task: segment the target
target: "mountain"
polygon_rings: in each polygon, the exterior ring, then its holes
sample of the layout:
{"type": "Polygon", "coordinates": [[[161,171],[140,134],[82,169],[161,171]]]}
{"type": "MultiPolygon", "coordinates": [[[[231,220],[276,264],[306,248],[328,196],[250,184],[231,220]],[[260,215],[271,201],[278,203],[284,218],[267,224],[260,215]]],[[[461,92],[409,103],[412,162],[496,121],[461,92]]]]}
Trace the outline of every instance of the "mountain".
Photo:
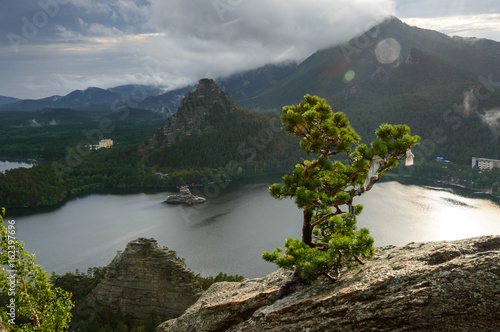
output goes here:
{"type": "Polygon", "coordinates": [[[137,107],[157,112],[166,115],[167,117],[175,113],[180,104],[181,99],[189,92],[191,92],[195,89],[195,85],[172,90],[158,95],[152,95],[147,97],[142,100],[137,102],[137,107]]]}
{"type": "Polygon", "coordinates": [[[237,102],[243,101],[259,94],[278,83],[282,79],[291,73],[297,68],[297,64],[293,62],[285,62],[287,63],[265,65],[256,69],[234,74],[227,77],[220,78],[215,80],[217,84],[237,102]]]}
{"type": "Polygon", "coordinates": [[[96,87],[90,87],[84,90],[75,90],[64,96],[52,96],[35,100],[28,99],[24,100],[18,100],[17,102],[6,105],[0,106],[0,110],[5,111],[37,111],[46,108],[71,108],[75,110],[94,111],[112,111],[122,107],[131,107],[135,108],[142,102],[148,99],[159,95],[163,93],[163,89],[159,87],[138,85],[125,85],[108,89],[103,89],[96,87]]]}
{"type": "Polygon", "coordinates": [[[193,272],[186,267],[177,256],[175,252],[164,247],[159,247],[155,239],[139,238],[128,243],[124,251],[119,253],[107,267],[106,275],[93,291],[89,297],[90,302],[98,302],[100,306],[106,307],[110,311],[123,317],[129,316],[146,321],[153,310],[160,316],[165,319],[181,316],[184,310],[196,301],[202,292],[201,286],[193,272]]]}
{"type": "Polygon", "coordinates": [[[419,160],[431,160],[443,155],[458,163],[468,164],[473,156],[481,155],[496,159],[500,158],[500,94],[495,79],[500,76],[500,43],[486,40],[453,38],[437,32],[408,26],[396,18],[392,18],[342,45],[319,51],[309,57],[274,85],[254,97],[239,101],[241,105],[252,109],[269,110],[300,102],[305,94],[314,94],[327,99],[332,105],[334,110],[346,113],[354,127],[365,141],[371,140],[377,127],[383,122],[408,124],[412,129],[412,133],[422,136],[422,142],[417,149],[419,160]]]}
{"type": "Polygon", "coordinates": [[[500,43],[479,39],[453,38],[438,32],[410,26],[393,17],[359,36],[344,44],[316,52],[297,66],[295,70],[271,87],[261,93],[246,100],[238,101],[245,107],[264,110],[280,108],[284,105],[300,101],[305,94],[316,94],[328,99],[355,84],[371,78],[378,71],[383,70],[388,73],[404,63],[411,49],[419,49],[456,67],[461,70],[468,71],[472,74],[474,79],[500,76],[500,43]],[[345,74],[351,70],[352,79],[346,79],[345,74]]]}
{"type": "Polygon", "coordinates": [[[36,100],[22,100],[12,104],[1,106],[0,110],[19,111],[36,111],[45,108],[71,108],[77,110],[110,110],[114,104],[115,105],[121,102],[122,98],[119,93],[95,87],[90,87],[85,90],[75,90],[65,96],[53,96],[36,100]]]}
{"type": "MultiPolygon", "coordinates": [[[[162,114],[167,117],[176,112],[182,98],[189,92],[195,90],[195,85],[186,86],[165,92],[165,87],[150,85],[138,85],[130,84],[107,89],[103,89],[96,87],[90,87],[85,90],[75,90],[65,96],[52,96],[35,100],[28,99],[24,100],[14,99],[9,104],[3,107],[0,97],[0,111],[36,111],[45,108],[71,108],[77,110],[87,110],[110,111],[123,107],[142,108],[162,114]]],[[[224,90],[236,100],[247,99],[272,86],[297,66],[293,63],[285,63],[276,65],[268,65],[252,70],[235,74],[230,76],[218,79],[217,83],[222,86],[224,90]]]]}
{"type": "MultiPolygon", "coordinates": [[[[439,155],[463,164],[467,163],[473,155],[500,159],[500,106],[499,81],[500,73],[500,43],[484,39],[451,37],[435,31],[412,27],[392,17],[346,43],[318,51],[299,64],[291,63],[267,66],[221,78],[215,81],[231,98],[245,108],[259,111],[280,110],[283,106],[300,102],[305,94],[317,95],[327,99],[336,111],[342,111],[347,114],[354,127],[366,141],[371,139],[376,128],[383,122],[409,124],[415,134],[422,135],[421,158],[432,159],[439,155]]],[[[184,95],[194,90],[195,86],[188,86],[163,93],[162,87],[129,85],[108,89],[90,88],[83,91],[77,90],[65,96],[54,96],[38,100],[25,100],[12,104],[0,106],[0,110],[40,110],[44,108],[69,108],[81,110],[112,110],[123,106],[150,110],[166,117],[176,112],[184,95]]]]}
{"type": "Polygon", "coordinates": [[[195,91],[186,95],[181,101],[179,109],[173,116],[169,118],[166,124],[163,128],[163,132],[156,136],[158,143],[163,146],[170,146],[181,141],[188,136],[197,136],[215,129],[216,119],[224,116],[235,111],[239,107],[227,94],[220,89],[213,80],[207,79],[201,79],[195,91]]]}
{"type": "MultiPolygon", "coordinates": [[[[247,174],[268,173],[272,170],[279,171],[293,164],[297,157],[297,143],[293,138],[286,136],[280,127],[279,120],[258,112],[242,108],[211,79],[201,79],[195,91],[188,93],[181,101],[177,112],[167,120],[165,125],[141,148],[147,166],[163,167],[172,170],[200,170],[219,169],[225,167],[231,167],[230,173],[225,175],[231,178],[247,174]]],[[[204,173],[199,180],[204,176],[207,181],[209,171],[204,173]]]]}
{"type": "Polygon", "coordinates": [[[15,103],[15,102],[20,101],[20,99],[11,97],[1,96],[0,97],[0,106],[3,105],[15,103]]]}
{"type": "Polygon", "coordinates": [[[341,93],[329,98],[335,109],[345,111],[353,125],[363,138],[370,140],[374,138],[374,129],[383,122],[396,123],[404,123],[410,126],[413,134],[422,136],[422,142],[416,149],[420,160],[434,159],[438,156],[445,155],[455,162],[468,164],[473,156],[480,155],[497,156],[499,143],[495,131],[484,122],[484,110],[500,100],[498,94],[478,104],[474,93],[477,83],[473,74],[458,68],[436,57],[418,49],[411,49],[401,65],[391,71],[380,70],[371,78],[349,86],[341,93]]]}
{"type": "Polygon", "coordinates": [[[318,51],[299,64],[290,64],[267,66],[216,80],[217,84],[243,107],[259,111],[278,110],[284,106],[300,102],[305,94],[315,94],[327,99],[336,111],[342,111],[347,114],[354,127],[365,140],[371,140],[378,125],[384,122],[409,124],[414,134],[422,136],[422,143],[417,150],[420,160],[430,160],[443,154],[457,163],[468,164],[472,156],[481,155],[491,158],[500,158],[499,140],[500,134],[500,97],[495,80],[500,76],[500,43],[483,39],[451,37],[435,31],[412,27],[393,17],[344,44],[318,51]]]}
{"type": "Polygon", "coordinates": [[[108,89],[109,91],[120,94],[123,98],[128,99],[126,98],[135,99],[143,99],[152,96],[157,96],[164,93],[165,88],[160,86],[150,85],[127,84],[129,85],[123,85],[108,89]]]}
{"type": "Polygon", "coordinates": [[[102,107],[104,108],[113,103],[121,100],[120,95],[117,93],[107,90],[95,87],[90,87],[85,90],[76,90],[65,96],[57,100],[58,107],[67,107],[83,109],[90,107],[102,107]]]}

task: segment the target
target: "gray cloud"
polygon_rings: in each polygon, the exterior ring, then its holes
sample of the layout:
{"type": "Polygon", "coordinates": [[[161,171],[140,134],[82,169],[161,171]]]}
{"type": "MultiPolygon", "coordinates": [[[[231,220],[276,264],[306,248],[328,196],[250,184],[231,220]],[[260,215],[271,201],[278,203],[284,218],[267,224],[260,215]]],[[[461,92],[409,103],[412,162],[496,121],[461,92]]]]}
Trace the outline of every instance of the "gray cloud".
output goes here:
{"type": "MultiPolygon", "coordinates": [[[[75,89],[83,89],[89,86],[109,87],[127,83],[157,84],[172,88],[196,82],[201,77],[215,77],[254,68],[271,62],[300,61],[317,50],[328,47],[356,36],[385,18],[396,13],[394,0],[219,0],[58,0],[16,1],[0,0],[0,94],[24,98],[39,98],[55,94],[64,95],[75,89]],[[21,37],[13,41],[8,35],[21,37]],[[37,32],[30,31],[30,23],[37,32]]],[[[430,9],[420,9],[415,3],[426,5],[430,2],[401,0],[397,2],[399,12],[406,14],[419,13],[423,18],[430,9]]],[[[455,11],[460,11],[458,4],[455,11]]]]}
{"type": "Polygon", "coordinates": [[[485,14],[500,13],[499,3],[498,0],[425,0],[396,0],[396,15],[401,18],[424,18],[452,16],[472,15],[485,14]]]}
{"type": "Polygon", "coordinates": [[[466,15],[446,16],[435,18],[407,18],[402,20],[407,24],[420,27],[438,31],[452,36],[456,35],[462,37],[478,37],[494,40],[500,40],[500,14],[481,14],[477,15],[466,15]]]}
{"type": "Polygon", "coordinates": [[[408,24],[428,29],[435,30],[453,36],[485,38],[500,41],[500,3],[496,0],[442,0],[438,1],[432,0],[396,0],[396,16],[408,24]]]}
{"type": "Polygon", "coordinates": [[[3,81],[0,86],[0,94],[38,98],[53,94],[65,94],[74,89],[95,85],[103,87],[129,83],[161,84],[171,88],[195,82],[202,77],[215,77],[253,68],[272,62],[301,60],[317,50],[351,38],[393,13],[391,0],[344,0],[340,1],[314,0],[265,1],[261,0],[193,0],[189,1],[135,0],[41,0],[37,3],[29,1],[1,1],[0,31],[4,36],[14,33],[19,39],[3,38],[0,42],[0,62],[10,65],[2,67],[3,81]],[[32,24],[37,33],[27,34],[32,24]]]}

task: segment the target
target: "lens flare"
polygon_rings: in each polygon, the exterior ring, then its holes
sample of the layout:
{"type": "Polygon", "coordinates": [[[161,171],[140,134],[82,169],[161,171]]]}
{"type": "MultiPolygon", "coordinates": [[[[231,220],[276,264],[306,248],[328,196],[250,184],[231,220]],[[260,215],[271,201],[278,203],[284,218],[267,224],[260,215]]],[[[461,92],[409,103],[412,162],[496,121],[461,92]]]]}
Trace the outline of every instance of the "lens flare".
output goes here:
{"type": "Polygon", "coordinates": [[[344,80],[348,82],[353,80],[355,76],[355,71],[351,70],[350,70],[346,72],[344,76],[344,80]]]}
{"type": "Polygon", "coordinates": [[[378,43],[375,49],[375,54],[379,62],[383,64],[388,64],[392,63],[398,59],[400,55],[401,48],[399,44],[395,39],[391,38],[387,38],[378,43]]]}

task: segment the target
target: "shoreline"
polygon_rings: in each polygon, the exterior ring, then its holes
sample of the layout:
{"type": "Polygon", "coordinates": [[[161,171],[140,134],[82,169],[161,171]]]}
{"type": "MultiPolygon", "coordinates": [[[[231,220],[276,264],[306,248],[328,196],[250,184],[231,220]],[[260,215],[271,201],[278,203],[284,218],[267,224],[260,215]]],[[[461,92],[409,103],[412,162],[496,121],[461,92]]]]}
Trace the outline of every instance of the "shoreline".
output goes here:
{"type": "MultiPolygon", "coordinates": [[[[59,202],[55,204],[32,207],[8,207],[10,211],[14,211],[19,215],[29,215],[35,213],[40,213],[49,212],[60,208],[72,200],[96,194],[107,195],[130,195],[140,193],[159,193],[163,192],[170,193],[174,193],[178,191],[177,186],[167,186],[163,187],[137,187],[107,188],[103,187],[86,189],[75,193],[70,193],[59,202]]],[[[425,186],[432,185],[437,185],[441,187],[453,189],[458,194],[471,198],[476,198],[487,199],[499,205],[500,205],[500,197],[490,193],[480,192],[474,189],[461,185],[433,179],[410,176],[394,175],[389,173],[385,177],[381,178],[380,183],[385,182],[396,181],[405,185],[421,185],[425,186]]],[[[191,184],[188,187],[198,191],[202,188],[209,186],[218,186],[223,189],[229,184],[241,181],[261,181],[267,178],[279,182],[283,174],[266,174],[264,175],[242,177],[238,179],[225,182],[212,182],[208,184],[196,184],[193,188],[191,184]]]]}

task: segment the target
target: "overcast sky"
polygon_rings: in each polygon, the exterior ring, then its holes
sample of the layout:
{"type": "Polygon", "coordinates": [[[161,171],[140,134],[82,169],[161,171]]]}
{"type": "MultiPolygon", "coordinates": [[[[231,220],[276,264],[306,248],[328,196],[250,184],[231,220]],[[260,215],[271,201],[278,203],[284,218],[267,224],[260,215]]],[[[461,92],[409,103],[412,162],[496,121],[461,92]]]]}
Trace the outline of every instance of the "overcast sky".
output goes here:
{"type": "Polygon", "coordinates": [[[65,95],[73,90],[96,86],[105,88],[132,83],[161,85],[171,89],[196,82],[203,77],[214,78],[272,63],[303,60],[317,50],[345,41],[357,35],[391,15],[396,16],[408,24],[440,31],[450,35],[482,37],[500,41],[500,1],[496,0],[180,0],[0,0],[0,95],[22,98],[41,98],[53,95],[65,95]]]}

